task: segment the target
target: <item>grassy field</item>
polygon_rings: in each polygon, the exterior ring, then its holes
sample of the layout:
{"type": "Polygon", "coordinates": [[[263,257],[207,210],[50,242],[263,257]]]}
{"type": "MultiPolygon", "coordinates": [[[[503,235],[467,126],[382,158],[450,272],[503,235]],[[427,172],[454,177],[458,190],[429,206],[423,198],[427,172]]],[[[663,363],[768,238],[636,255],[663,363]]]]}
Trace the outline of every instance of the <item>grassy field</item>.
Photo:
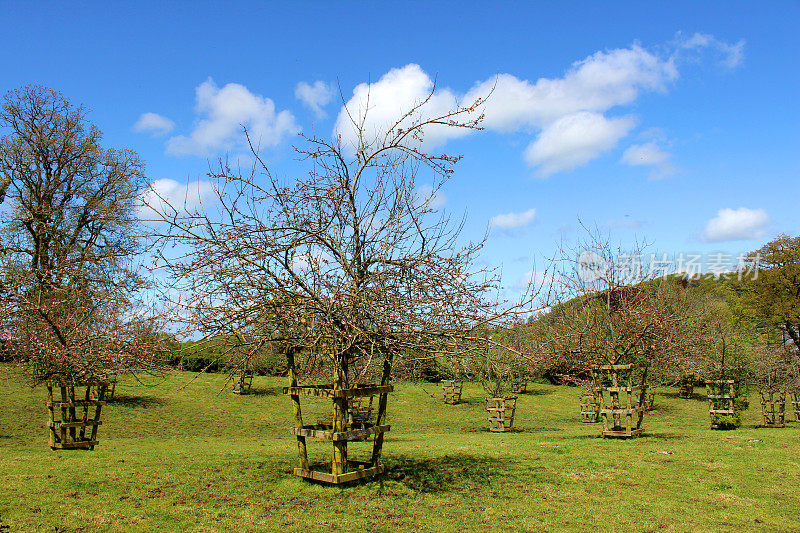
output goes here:
{"type": "MultiPolygon", "coordinates": [[[[225,376],[177,373],[139,383],[128,377],[117,386],[117,399],[104,410],[99,446],[93,451],[51,451],[47,445],[45,389],[30,389],[17,369],[0,364],[3,401],[0,416],[0,523],[15,531],[521,531],[606,530],[635,531],[800,531],[800,423],[790,422],[785,429],[762,428],[756,402],[745,414],[743,427],[737,431],[711,432],[703,399],[681,400],[673,390],[658,390],[655,411],[645,416],[646,437],[628,441],[598,439],[599,425],[579,423],[576,388],[535,384],[518,400],[517,433],[493,434],[487,432],[482,390],[476,385],[465,387],[465,404],[445,406],[435,385],[398,384],[390,402],[390,431],[384,449],[386,477],[341,488],[308,483],[289,475],[296,461],[294,437],[289,435],[290,401],[280,393],[282,379],[255,377],[253,395],[239,397],[222,390],[225,376]]],[[[310,443],[309,450],[320,461],[329,457],[330,445],[310,443]]],[[[366,444],[357,444],[350,455],[366,454],[366,444]]]]}

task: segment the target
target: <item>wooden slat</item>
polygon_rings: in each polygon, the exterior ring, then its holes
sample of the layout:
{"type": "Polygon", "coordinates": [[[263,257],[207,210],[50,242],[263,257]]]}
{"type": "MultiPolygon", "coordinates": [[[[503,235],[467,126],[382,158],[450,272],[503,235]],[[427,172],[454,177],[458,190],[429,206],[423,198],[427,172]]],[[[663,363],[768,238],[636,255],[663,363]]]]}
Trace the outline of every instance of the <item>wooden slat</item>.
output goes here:
{"type": "Polygon", "coordinates": [[[89,440],[85,441],[71,442],[61,443],[57,443],[51,448],[58,449],[68,449],[87,448],[95,446],[99,444],[99,441],[95,440],[89,440]]]}
{"type": "Polygon", "coordinates": [[[644,407],[632,407],[630,408],[604,408],[599,410],[600,414],[611,414],[630,415],[638,413],[644,410],[644,407]]]}
{"type": "Polygon", "coordinates": [[[390,431],[391,425],[382,425],[367,428],[338,432],[333,432],[331,426],[325,426],[325,430],[321,427],[317,428],[313,426],[305,426],[302,428],[290,428],[290,432],[295,435],[333,441],[348,441],[362,439],[372,435],[390,431]]]}
{"type": "Polygon", "coordinates": [[[336,475],[294,467],[294,475],[305,478],[335,484],[345,483],[359,479],[370,477],[383,473],[386,469],[382,464],[376,466],[342,474],[336,475]]]}
{"type": "Polygon", "coordinates": [[[647,387],[637,385],[629,387],[627,386],[610,387],[612,386],[607,387],[603,387],[603,392],[629,392],[640,391],[647,387]]]}
{"type": "Polygon", "coordinates": [[[104,405],[107,403],[105,401],[95,400],[76,400],[74,401],[53,401],[52,404],[53,406],[58,408],[75,407],[82,407],[104,405]]]}
{"type": "Polygon", "coordinates": [[[80,420],[82,421],[68,422],[57,422],[48,423],[49,427],[58,428],[56,427],[77,428],[95,426],[103,425],[101,421],[91,420],[85,420],[87,421],[80,420]]]}
{"type": "Polygon", "coordinates": [[[643,432],[643,428],[637,428],[639,429],[623,430],[617,430],[609,429],[603,431],[603,436],[612,437],[620,437],[622,438],[638,436],[643,432]]]}
{"type": "Polygon", "coordinates": [[[334,391],[331,387],[325,386],[309,386],[283,387],[283,393],[289,395],[318,397],[335,398],[342,398],[371,396],[393,392],[394,389],[392,385],[381,386],[376,384],[375,386],[353,387],[355,388],[342,389],[334,391]]]}

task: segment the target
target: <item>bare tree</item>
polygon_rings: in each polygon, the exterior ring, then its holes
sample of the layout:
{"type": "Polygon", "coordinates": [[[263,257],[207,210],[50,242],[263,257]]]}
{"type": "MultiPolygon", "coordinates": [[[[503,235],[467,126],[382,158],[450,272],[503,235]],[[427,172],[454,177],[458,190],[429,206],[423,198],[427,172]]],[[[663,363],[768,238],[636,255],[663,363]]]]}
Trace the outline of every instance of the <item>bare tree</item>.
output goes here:
{"type": "Polygon", "coordinates": [[[177,315],[190,329],[206,335],[219,334],[236,335],[244,332],[255,342],[275,342],[304,359],[303,369],[335,368],[344,371],[343,384],[360,381],[379,358],[396,354],[429,357],[454,355],[475,349],[464,340],[500,322],[520,309],[498,299],[499,280],[492,271],[475,267],[475,261],[484,241],[459,245],[460,228],[436,211],[437,197],[460,157],[428,151],[424,135],[435,128],[479,129],[481,99],[443,114],[429,115],[430,95],[379,132],[367,127],[368,105],[359,116],[350,116],[356,141],[349,145],[339,137],[330,141],[304,135],[296,150],[308,173],[284,181],[275,176],[251,144],[255,164],[247,171],[236,170],[223,161],[212,174],[218,206],[188,211],[177,205],[162,211],[162,224],[156,235],[163,246],[183,251],[177,259],[164,252],[159,261],[171,274],[169,289],[177,315]],[[324,353],[329,363],[313,360],[324,353]]]}
{"type": "Polygon", "coordinates": [[[634,364],[644,366],[664,366],[674,363],[681,350],[681,331],[688,318],[679,285],[663,271],[649,267],[643,244],[635,244],[629,249],[612,246],[607,237],[596,230],[586,230],[586,237],[573,248],[562,247],[558,263],[560,267],[554,273],[554,288],[550,292],[551,312],[542,319],[550,326],[550,337],[556,350],[556,357],[566,358],[575,371],[601,365],[634,364]]]}

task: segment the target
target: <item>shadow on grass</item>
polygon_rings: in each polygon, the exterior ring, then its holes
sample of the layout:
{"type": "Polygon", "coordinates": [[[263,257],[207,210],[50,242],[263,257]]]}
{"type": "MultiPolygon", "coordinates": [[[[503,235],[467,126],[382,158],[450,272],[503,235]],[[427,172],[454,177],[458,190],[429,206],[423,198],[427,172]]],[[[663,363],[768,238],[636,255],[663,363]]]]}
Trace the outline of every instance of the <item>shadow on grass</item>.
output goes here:
{"type": "Polygon", "coordinates": [[[673,391],[671,392],[662,392],[656,393],[660,396],[677,400],[684,401],[694,400],[695,401],[700,401],[707,402],[707,397],[704,390],[702,394],[694,392],[690,398],[686,398],[680,397],[678,391],[673,391]]]}
{"type": "Polygon", "coordinates": [[[634,442],[638,440],[645,440],[649,438],[664,440],[672,440],[685,438],[681,435],[649,431],[646,429],[639,437],[627,437],[629,438],[612,437],[604,438],[602,435],[602,426],[597,426],[595,432],[590,432],[586,434],[570,437],[572,439],[579,440],[602,439],[610,441],[625,441],[634,442]]]}
{"type": "Polygon", "coordinates": [[[168,402],[163,398],[148,396],[130,395],[117,392],[114,396],[114,398],[107,403],[117,406],[123,406],[133,408],[145,408],[158,406],[167,404],[168,402]]]}
{"type": "Polygon", "coordinates": [[[678,434],[655,432],[645,430],[644,434],[640,438],[645,438],[649,437],[666,440],[670,440],[681,439],[685,437],[678,434]]]}
{"type": "Polygon", "coordinates": [[[469,485],[484,485],[491,482],[492,477],[502,474],[504,465],[499,459],[485,456],[467,455],[459,455],[425,459],[406,456],[394,456],[386,459],[385,463],[387,468],[386,478],[398,482],[413,490],[429,493],[439,493],[462,490],[469,485]]]}
{"type": "MultiPolygon", "coordinates": [[[[462,396],[461,400],[456,405],[482,406],[485,406],[485,399],[482,397],[464,397],[462,396]]],[[[444,404],[442,401],[443,405],[447,405],[449,404],[444,404]]]]}
{"type": "Polygon", "coordinates": [[[555,391],[550,389],[532,389],[528,388],[525,392],[514,394],[520,396],[542,396],[551,395],[555,393],[555,391]]]}
{"type": "Polygon", "coordinates": [[[666,405],[662,403],[655,402],[653,409],[646,411],[645,418],[649,415],[672,414],[679,410],[669,405],[666,405]]]}
{"type": "Polygon", "coordinates": [[[275,396],[283,394],[283,389],[280,387],[259,387],[253,386],[247,395],[256,396],[275,396]]]}

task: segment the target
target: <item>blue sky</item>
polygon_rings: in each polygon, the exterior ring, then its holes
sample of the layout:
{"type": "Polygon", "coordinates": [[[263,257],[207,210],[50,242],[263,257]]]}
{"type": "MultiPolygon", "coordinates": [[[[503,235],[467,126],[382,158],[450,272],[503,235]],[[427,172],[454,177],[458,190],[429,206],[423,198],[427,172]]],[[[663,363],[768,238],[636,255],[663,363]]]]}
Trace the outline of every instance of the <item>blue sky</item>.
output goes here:
{"type": "Polygon", "coordinates": [[[0,27],[0,90],[31,83],[46,85],[87,106],[109,146],[133,148],[146,160],[150,178],[177,191],[187,183],[203,180],[209,161],[227,150],[237,151],[240,140],[235,125],[243,121],[262,132],[267,160],[285,177],[301,172],[290,149],[297,130],[331,135],[344,100],[350,100],[357,85],[371,80],[390,102],[436,78],[438,94],[466,97],[480,84],[500,80],[487,110],[486,131],[461,138],[443,139],[445,151],[465,155],[444,192],[442,209],[465,219],[464,238],[478,239],[489,229],[484,261],[501,267],[506,285],[512,287],[529,273],[534,257],[540,267],[561,238],[574,238],[578,220],[608,230],[615,242],[644,238],[668,254],[725,252],[734,255],[755,249],[782,231],[796,236],[800,223],[796,200],[800,191],[800,2],[484,2],[201,2],[5,2],[0,27]]]}

